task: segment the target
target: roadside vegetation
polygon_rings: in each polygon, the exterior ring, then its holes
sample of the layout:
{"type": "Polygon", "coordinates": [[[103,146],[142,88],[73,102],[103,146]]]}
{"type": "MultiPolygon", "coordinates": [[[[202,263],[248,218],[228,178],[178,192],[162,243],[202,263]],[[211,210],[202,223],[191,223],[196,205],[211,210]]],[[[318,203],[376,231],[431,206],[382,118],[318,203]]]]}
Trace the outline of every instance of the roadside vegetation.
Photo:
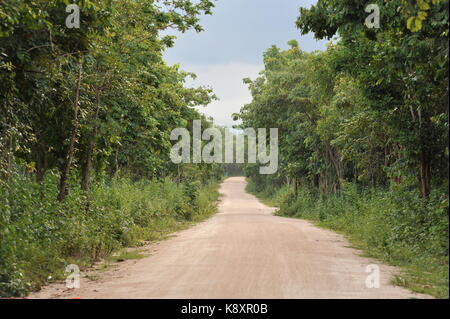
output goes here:
{"type": "Polygon", "coordinates": [[[203,184],[187,181],[178,185],[169,179],[158,181],[145,180],[134,182],[126,178],[117,178],[93,185],[89,199],[82,191],[73,190],[63,203],[56,200],[57,190],[54,184],[57,174],[49,174],[43,183],[39,184],[20,174],[17,179],[11,180],[8,185],[0,185],[0,199],[2,211],[0,222],[1,227],[0,296],[21,296],[32,290],[36,290],[49,281],[49,276],[53,280],[64,279],[67,275],[64,270],[68,264],[76,264],[82,269],[126,247],[138,247],[150,242],[162,239],[170,233],[207,218],[216,211],[217,189],[218,183],[213,181],[203,184]]]}
{"type": "Polygon", "coordinates": [[[176,165],[170,160],[171,132],[174,128],[192,128],[192,121],[201,119],[204,130],[213,124],[192,106],[205,105],[215,98],[210,89],[201,87],[185,87],[186,79],[195,75],[180,70],[178,65],[170,66],[162,58],[164,50],[174,44],[174,37],[161,34],[170,28],[184,32],[191,29],[200,32],[199,15],[212,13],[212,1],[170,1],[125,0],[77,1],[81,12],[80,28],[68,28],[66,24],[68,1],[13,0],[0,3],[0,296],[23,296],[51,280],[64,278],[65,267],[72,263],[84,267],[125,247],[142,245],[208,216],[215,211],[216,189],[224,170],[216,164],[176,165]]]}
{"type": "Polygon", "coordinates": [[[354,245],[364,250],[366,254],[400,267],[404,272],[395,278],[395,283],[419,292],[424,292],[437,297],[448,298],[449,191],[448,104],[449,46],[448,1],[374,1],[381,9],[381,28],[369,29],[363,23],[366,16],[364,3],[345,0],[319,1],[309,9],[302,9],[297,25],[302,33],[313,32],[318,39],[334,39],[324,52],[304,53],[296,41],[290,41],[288,51],[273,46],[264,52],[264,69],[256,80],[245,79],[254,98],[234,118],[242,120],[242,128],[279,128],[279,168],[276,175],[264,176],[258,173],[258,164],[245,165],[244,171],[249,181],[248,189],[268,203],[279,206],[279,215],[313,220],[320,225],[348,235],[354,245]]]}
{"type": "Polygon", "coordinates": [[[247,190],[255,195],[268,205],[279,207],[275,215],[281,216],[306,219],[312,221],[317,225],[333,230],[345,235],[355,247],[362,250],[366,256],[375,258],[386,263],[400,267],[400,273],[394,277],[391,283],[408,288],[416,292],[429,294],[439,298],[448,298],[449,271],[448,266],[448,220],[447,203],[442,201],[438,193],[431,195],[430,200],[425,204],[415,192],[394,192],[381,189],[362,190],[358,191],[355,185],[349,184],[343,187],[339,194],[318,195],[313,189],[302,189],[296,197],[293,188],[285,187],[278,189],[274,194],[274,189],[269,186],[265,189],[258,186],[253,182],[249,182],[247,190]]]}

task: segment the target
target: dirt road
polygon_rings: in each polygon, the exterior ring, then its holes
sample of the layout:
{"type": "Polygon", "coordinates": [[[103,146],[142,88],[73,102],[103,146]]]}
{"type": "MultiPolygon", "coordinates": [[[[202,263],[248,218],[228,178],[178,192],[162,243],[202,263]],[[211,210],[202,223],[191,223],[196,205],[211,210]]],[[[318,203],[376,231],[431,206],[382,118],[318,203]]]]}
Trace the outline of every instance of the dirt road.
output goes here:
{"type": "Polygon", "coordinates": [[[366,273],[367,267],[375,262],[359,256],[359,252],[348,247],[348,243],[343,237],[332,232],[315,227],[306,221],[272,216],[273,209],[262,204],[253,196],[245,192],[245,181],[242,177],[228,178],[221,187],[222,198],[217,215],[156,245],[149,245],[150,255],[143,259],[123,262],[115,270],[99,274],[99,279],[93,281],[82,277],[81,288],[67,291],[62,284],[55,284],[31,296],[37,298],[239,298],[416,298],[425,297],[388,285],[393,269],[379,264],[381,288],[366,288],[366,278],[376,272],[366,273]]]}

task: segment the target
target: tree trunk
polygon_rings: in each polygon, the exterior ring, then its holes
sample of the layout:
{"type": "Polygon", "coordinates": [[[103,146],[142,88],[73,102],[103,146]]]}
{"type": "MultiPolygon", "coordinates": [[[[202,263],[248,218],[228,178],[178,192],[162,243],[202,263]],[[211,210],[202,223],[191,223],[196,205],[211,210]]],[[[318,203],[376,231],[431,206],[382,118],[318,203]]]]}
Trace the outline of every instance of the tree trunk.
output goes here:
{"type": "Polygon", "coordinates": [[[420,159],[420,185],[421,193],[423,198],[428,198],[430,191],[430,165],[428,157],[425,151],[421,150],[419,155],[420,159]]]}
{"type": "Polygon", "coordinates": [[[119,168],[119,164],[118,157],[119,151],[120,150],[116,149],[115,156],[115,170],[114,174],[116,174],[119,170],[120,166],[119,168]]]}
{"type": "Polygon", "coordinates": [[[95,142],[98,131],[98,127],[97,122],[99,114],[100,106],[100,91],[98,87],[96,90],[96,109],[93,120],[94,125],[92,131],[92,133],[89,139],[85,160],[82,165],[82,178],[81,187],[84,192],[89,192],[89,175],[91,167],[93,151],[95,146],[95,142]]]}
{"type": "Polygon", "coordinates": [[[78,119],[79,103],[80,91],[82,75],[82,62],[79,65],[79,71],[77,81],[75,99],[73,106],[74,116],[73,114],[72,126],[69,145],[66,156],[65,162],[62,168],[60,177],[59,188],[59,193],[57,199],[62,202],[66,197],[68,192],[67,185],[67,181],[69,174],[71,166],[73,160],[76,138],[79,125],[78,119]]]}
{"type": "Polygon", "coordinates": [[[334,158],[336,157],[331,146],[326,143],[326,148],[328,152],[329,158],[335,170],[337,178],[337,185],[334,189],[334,192],[337,192],[343,180],[343,173],[342,164],[339,158],[334,158]]]}
{"type": "Polygon", "coordinates": [[[298,181],[296,177],[294,180],[294,187],[295,193],[295,197],[298,197],[298,181]]]}
{"type": "Polygon", "coordinates": [[[46,172],[48,168],[48,152],[45,145],[42,145],[41,150],[38,149],[36,152],[36,182],[40,184],[43,182],[46,172]]]}

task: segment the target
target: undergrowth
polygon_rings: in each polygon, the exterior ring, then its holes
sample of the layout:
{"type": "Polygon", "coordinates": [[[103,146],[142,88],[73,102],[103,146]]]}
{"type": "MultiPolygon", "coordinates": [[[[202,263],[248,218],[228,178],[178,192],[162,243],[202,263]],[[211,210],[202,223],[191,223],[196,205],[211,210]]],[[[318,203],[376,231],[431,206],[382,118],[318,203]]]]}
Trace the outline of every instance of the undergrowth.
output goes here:
{"type": "Polygon", "coordinates": [[[42,184],[37,184],[28,175],[18,174],[6,182],[0,182],[0,297],[22,296],[37,289],[50,281],[65,278],[65,267],[70,264],[77,264],[81,269],[120,250],[124,247],[135,247],[161,238],[192,223],[206,218],[216,211],[216,201],[218,197],[217,182],[212,182],[202,185],[198,182],[188,182],[178,185],[170,180],[134,182],[126,178],[119,178],[93,185],[89,196],[74,187],[64,202],[57,202],[56,173],[50,173],[42,184]]]}
{"type": "Polygon", "coordinates": [[[254,183],[250,179],[247,190],[267,202],[279,207],[276,215],[311,220],[320,226],[325,227],[346,235],[355,246],[361,249],[369,256],[399,267],[402,272],[393,278],[393,283],[410,289],[416,292],[429,294],[439,298],[449,298],[449,268],[448,259],[449,239],[448,198],[444,191],[434,191],[426,202],[414,191],[408,191],[396,189],[385,190],[381,189],[358,190],[354,184],[346,184],[338,194],[330,194],[318,196],[316,192],[305,189],[300,190],[296,197],[292,189],[285,186],[277,189],[254,183]]]}

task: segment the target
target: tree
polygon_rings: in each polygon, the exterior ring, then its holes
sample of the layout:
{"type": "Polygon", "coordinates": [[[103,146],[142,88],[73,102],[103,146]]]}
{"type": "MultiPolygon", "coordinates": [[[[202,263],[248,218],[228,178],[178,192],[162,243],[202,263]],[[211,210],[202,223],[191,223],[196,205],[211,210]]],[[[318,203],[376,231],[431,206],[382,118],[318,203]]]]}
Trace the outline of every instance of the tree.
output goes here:
{"type": "Polygon", "coordinates": [[[79,1],[82,14],[80,28],[69,29],[64,25],[67,1],[12,0],[1,4],[0,44],[1,94],[1,133],[5,132],[7,137],[0,145],[7,155],[1,162],[6,174],[12,164],[12,156],[25,161],[30,171],[35,172],[37,181],[42,182],[48,169],[60,169],[59,193],[58,199],[62,201],[67,196],[70,176],[76,174],[73,167],[80,168],[81,188],[88,193],[91,167],[95,167],[98,176],[102,175],[108,165],[111,174],[123,166],[128,173],[137,176],[156,177],[167,160],[170,146],[169,131],[189,119],[201,117],[191,106],[208,103],[213,97],[209,88],[184,88],[184,79],[192,74],[180,71],[177,66],[167,66],[162,57],[162,52],[173,43],[173,37],[161,35],[161,31],[171,27],[184,32],[190,29],[202,30],[199,21],[199,14],[210,14],[214,3],[208,0],[192,1],[185,0],[155,1],[79,1]]]}
{"type": "Polygon", "coordinates": [[[374,110],[382,111],[379,116],[386,119],[394,142],[401,151],[401,158],[408,161],[403,174],[409,175],[412,167],[416,169],[422,196],[426,198],[430,192],[433,175],[437,184],[442,183],[441,174],[445,169],[444,161],[448,161],[448,125],[444,124],[448,118],[448,1],[433,1],[433,6],[429,6],[430,1],[418,1],[417,6],[422,9],[427,8],[427,18],[420,20],[420,27],[411,27],[411,16],[404,16],[410,9],[409,1],[377,2],[381,10],[382,27],[377,31],[365,29],[362,23],[364,11],[363,4],[348,0],[336,0],[332,1],[320,1],[309,9],[302,9],[297,24],[303,33],[314,32],[317,38],[329,38],[337,34],[341,37],[341,42],[346,49],[340,67],[359,80],[374,110]],[[409,22],[404,23],[406,17],[409,22]]]}

